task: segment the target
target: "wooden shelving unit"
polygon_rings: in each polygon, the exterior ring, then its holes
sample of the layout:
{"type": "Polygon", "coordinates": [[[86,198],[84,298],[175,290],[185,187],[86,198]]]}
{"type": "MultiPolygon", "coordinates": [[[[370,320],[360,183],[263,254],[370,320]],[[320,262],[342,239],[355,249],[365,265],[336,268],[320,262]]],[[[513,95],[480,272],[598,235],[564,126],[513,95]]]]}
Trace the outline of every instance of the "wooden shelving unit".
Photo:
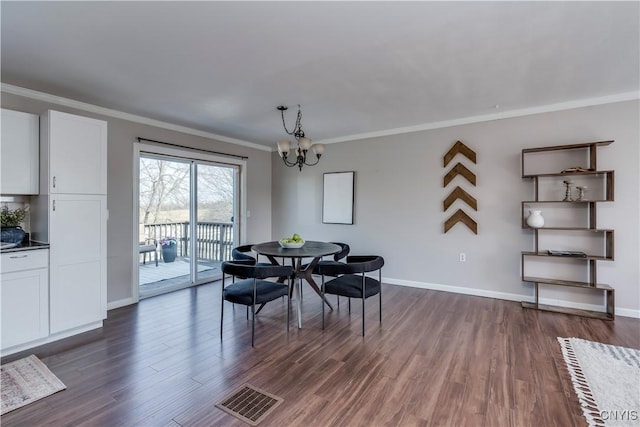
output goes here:
{"type": "Polygon", "coordinates": [[[597,262],[614,260],[614,229],[598,229],[597,224],[597,204],[614,201],[614,170],[601,171],[597,170],[597,148],[610,145],[614,141],[603,141],[578,144],[522,149],[522,178],[532,180],[534,189],[534,199],[521,201],[522,229],[533,230],[534,246],[533,251],[523,251],[521,257],[522,281],[534,283],[534,302],[521,302],[524,308],[543,310],[610,320],[615,319],[615,291],[610,285],[597,283],[597,262]],[[603,294],[605,302],[605,311],[593,311],[539,303],[540,285],[570,287],[603,294]],[[543,277],[526,274],[527,260],[536,259],[540,261],[561,259],[582,269],[581,264],[585,266],[587,279],[571,280],[555,277],[543,277]],[[550,249],[575,251],[576,247],[544,248],[540,241],[544,238],[561,233],[587,237],[599,241],[598,250],[591,248],[584,250],[584,256],[560,256],[550,254],[546,251],[550,249]],[[548,189],[567,180],[575,180],[581,183],[596,184],[597,190],[583,200],[565,200],[559,195],[548,189]],[[539,209],[546,208],[545,226],[538,228],[530,228],[526,222],[525,212],[532,207],[539,209]],[[554,223],[554,208],[559,210],[575,209],[575,215],[564,213],[564,217],[559,223],[554,223]],[[535,156],[547,169],[559,165],[557,170],[537,170],[530,164],[535,162],[535,156]],[[561,172],[576,167],[582,168],[578,171],[561,172]]]}

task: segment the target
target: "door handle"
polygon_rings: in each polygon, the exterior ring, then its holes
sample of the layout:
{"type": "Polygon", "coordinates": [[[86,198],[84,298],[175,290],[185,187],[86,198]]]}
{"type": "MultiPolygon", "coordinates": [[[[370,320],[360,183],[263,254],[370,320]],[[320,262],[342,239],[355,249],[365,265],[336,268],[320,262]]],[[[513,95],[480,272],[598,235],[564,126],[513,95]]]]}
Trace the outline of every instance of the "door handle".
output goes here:
{"type": "Polygon", "coordinates": [[[56,188],[56,176],[53,176],[53,178],[52,182],[53,188],[56,188]]]}
{"type": "Polygon", "coordinates": [[[54,199],[52,205],[52,210],[55,211],[56,209],[56,202],[54,199]]]}
{"type": "Polygon", "coordinates": [[[10,259],[13,259],[26,258],[29,256],[27,255],[22,255],[20,256],[10,256],[10,259]]]}

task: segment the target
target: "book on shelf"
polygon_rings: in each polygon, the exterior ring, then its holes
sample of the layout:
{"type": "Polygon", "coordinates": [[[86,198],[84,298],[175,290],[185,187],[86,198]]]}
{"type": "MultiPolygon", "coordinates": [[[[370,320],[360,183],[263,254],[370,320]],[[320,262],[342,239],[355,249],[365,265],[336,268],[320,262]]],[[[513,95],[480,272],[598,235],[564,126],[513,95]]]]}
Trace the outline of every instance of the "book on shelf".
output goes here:
{"type": "Polygon", "coordinates": [[[579,251],[556,250],[555,250],[547,250],[548,255],[557,256],[578,257],[586,258],[587,257],[586,253],[579,251]]]}

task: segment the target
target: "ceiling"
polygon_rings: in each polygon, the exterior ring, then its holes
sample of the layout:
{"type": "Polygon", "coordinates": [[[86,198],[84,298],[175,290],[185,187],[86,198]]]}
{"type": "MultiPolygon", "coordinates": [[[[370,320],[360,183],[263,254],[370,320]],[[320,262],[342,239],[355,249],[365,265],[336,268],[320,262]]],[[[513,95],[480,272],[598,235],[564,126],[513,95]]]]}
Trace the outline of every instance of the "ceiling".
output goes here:
{"type": "Polygon", "coordinates": [[[285,136],[276,106],[288,104],[287,125],[292,128],[296,104],[302,104],[303,127],[308,137],[329,142],[366,134],[559,103],[637,92],[640,88],[640,2],[213,2],[15,2],[1,1],[1,82],[229,137],[272,147],[285,136]]]}

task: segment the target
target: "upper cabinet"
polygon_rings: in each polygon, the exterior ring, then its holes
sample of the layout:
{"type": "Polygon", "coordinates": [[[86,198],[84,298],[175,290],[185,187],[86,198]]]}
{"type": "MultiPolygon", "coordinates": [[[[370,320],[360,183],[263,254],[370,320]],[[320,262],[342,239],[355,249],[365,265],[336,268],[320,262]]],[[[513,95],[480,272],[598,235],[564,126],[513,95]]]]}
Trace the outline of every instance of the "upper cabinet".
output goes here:
{"type": "Polygon", "coordinates": [[[39,193],[39,156],[38,145],[39,139],[38,135],[39,119],[37,115],[5,109],[1,109],[0,123],[1,133],[0,145],[1,151],[1,167],[0,194],[7,195],[34,195],[39,193]]]}
{"type": "Polygon", "coordinates": [[[41,183],[42,191],[48,194],[107,194],[107,173],[106,169],[107,161],[107,123],[101,120],[55,111],[49,111],[41,116],[41,156],[43,161],[41,183]]]}

